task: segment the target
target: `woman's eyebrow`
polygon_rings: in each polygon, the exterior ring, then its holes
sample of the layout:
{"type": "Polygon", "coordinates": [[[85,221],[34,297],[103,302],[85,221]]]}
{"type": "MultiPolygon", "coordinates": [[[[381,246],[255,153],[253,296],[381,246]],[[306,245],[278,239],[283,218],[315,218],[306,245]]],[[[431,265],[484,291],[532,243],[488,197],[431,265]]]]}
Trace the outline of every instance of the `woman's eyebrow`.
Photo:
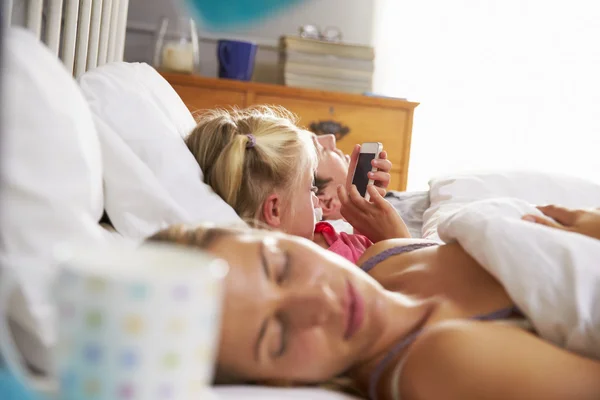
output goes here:
{"type": "Polygon", "coordinates": [[[258,363],[259,359],[259,351],[261,347],[261,344],[264,338],[267,326],[268,321],[267,317],[263,322],[259,331],[257,339],[255,345],[255,359],[258,363]]]}

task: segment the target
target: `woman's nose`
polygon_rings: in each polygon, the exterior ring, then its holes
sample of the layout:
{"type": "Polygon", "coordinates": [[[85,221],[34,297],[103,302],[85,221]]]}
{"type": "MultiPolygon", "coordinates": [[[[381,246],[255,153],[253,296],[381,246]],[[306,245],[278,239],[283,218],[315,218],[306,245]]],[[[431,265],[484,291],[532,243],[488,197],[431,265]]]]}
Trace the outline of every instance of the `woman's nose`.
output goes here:
{"type": "Polygon", "coordinates": [[[296,329],[309,329],[313,327],[327,323],[333,316],[340,313],[342,309],[340,300],[328,285],[323,285],[319,284],[309,288],[299,288],[295,291],[290,293],[285,300],[284,308],[284,312],[291,326],[296,329]]]}
{"type": "Polygon", "coordinates": [[[322,146],[328,150],[334,150],[336,147],[336,140],[335,135],[331,134],[325,134],[327,135],[322,135],[318,136],[318,140],[321,144],[322,146]]]}

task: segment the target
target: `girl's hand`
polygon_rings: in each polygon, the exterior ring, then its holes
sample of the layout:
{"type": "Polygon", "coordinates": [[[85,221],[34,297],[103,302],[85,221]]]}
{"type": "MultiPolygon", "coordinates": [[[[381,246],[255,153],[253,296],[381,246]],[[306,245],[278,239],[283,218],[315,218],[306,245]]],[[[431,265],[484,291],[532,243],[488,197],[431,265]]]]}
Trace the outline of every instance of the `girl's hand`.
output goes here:
{"type": "Polygon", "coordinates": [[[356,186],[352,185],[349,193],[341,184],[338,188],[338,195],[341,205],[341,214],[355,229],[375,243],[382,240],[396,238],[410,238],[410,234],[404,222],[392,205],[383,198],[378,188],[372,185],[367,186],[367,190],[371,197],[371,201],[365,200],[359,193],[356,186]]]}
{"type": "Polygon", "coordinates": [[[582,234],[600,240],[600,209],[590,210],[574,210],[552,205],[542,206],[537,207],[543,214],[551,218],[551,220],[535,215],[525,215],[522,219],[566,231],[582,234]]]}
{"type": "MultiPolygon", "coordinates": [[[[375,159],[371,161],[372,166],[373,166],[379,170],[376,172],[369,172],[368,177],[374,180],[374,184],[379,192],[383,198],[388,190],[386,190],[391,180],[390,172],[393,164],[387,159],[387,151],[382,151],[379,155],[379,159],[375,159]]],[[[346,184],[346,191],[351,192],[352,180],[353,174],[357,163],[361,147],[358,143],[354,148],[350,157],[349,166],[346,184]]]]}

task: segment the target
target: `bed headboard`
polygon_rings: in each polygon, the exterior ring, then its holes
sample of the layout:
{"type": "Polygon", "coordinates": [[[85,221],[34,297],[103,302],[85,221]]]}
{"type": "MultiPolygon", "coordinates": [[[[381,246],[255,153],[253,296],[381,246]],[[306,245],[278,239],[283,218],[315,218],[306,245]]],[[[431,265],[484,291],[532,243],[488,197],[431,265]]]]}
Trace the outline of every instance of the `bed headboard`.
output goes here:
{"type": "Polygon", "coordinates": [[[49,47],[63,62],[66,67],[76,78],[88,70],[112,61],[121,61],[123,57],[128,8],[129,0],[3,0],[5,10],[6,25],[22,25],[29,29],[49,47]]]}

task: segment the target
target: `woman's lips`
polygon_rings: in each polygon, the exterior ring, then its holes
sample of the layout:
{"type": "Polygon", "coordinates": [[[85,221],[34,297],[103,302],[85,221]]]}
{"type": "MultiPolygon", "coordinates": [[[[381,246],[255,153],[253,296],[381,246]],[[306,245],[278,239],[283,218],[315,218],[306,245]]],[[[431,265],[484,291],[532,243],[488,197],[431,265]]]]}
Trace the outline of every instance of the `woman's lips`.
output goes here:
{"type": "Polygon", "coordinates": [[[346,328],[344,336],[344,340],[349,340],[359,329],[364,319],[364,301],[362,297],[358,292],[351,282],[348,281],[347,286],[347,296],[348,300],[346,306],[346,328]]]}

